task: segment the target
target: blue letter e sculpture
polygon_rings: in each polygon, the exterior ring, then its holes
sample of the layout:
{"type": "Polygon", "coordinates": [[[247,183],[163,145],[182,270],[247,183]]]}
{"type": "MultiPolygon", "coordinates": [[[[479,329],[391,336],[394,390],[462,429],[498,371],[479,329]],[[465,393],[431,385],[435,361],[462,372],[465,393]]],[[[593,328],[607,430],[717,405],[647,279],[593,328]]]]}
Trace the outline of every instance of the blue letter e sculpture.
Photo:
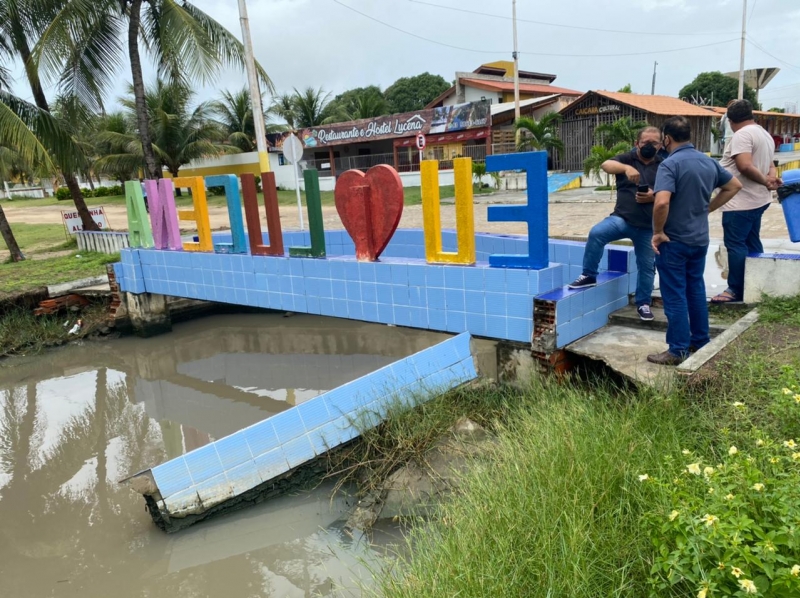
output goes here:
{"type": "Polygon", "coordinates": [[[547,152],[543,151],[486,156],[486,172],[496,172],[510,170],[525,170],[527,174],[527,205],[494,206],[488,207],[488,222],[526,222],[528,230],[528,255],[489,255],[489,266],[510,268],[541,269],[549,266],[548,237],[549,233],[548,214],[547,152]]]}

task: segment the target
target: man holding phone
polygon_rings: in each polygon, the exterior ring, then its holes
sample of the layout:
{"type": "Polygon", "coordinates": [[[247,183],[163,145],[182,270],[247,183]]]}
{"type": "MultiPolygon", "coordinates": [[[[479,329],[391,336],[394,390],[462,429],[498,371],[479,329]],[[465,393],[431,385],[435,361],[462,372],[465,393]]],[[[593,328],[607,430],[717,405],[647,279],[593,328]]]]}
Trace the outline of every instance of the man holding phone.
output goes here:
{"type": "Polygon", "coordinates": [[[640,319],[647,321],[654,319],[650,306],[655,276],[655,257],[651,242],[653,231],[652,225],[654,196],[653,190],[659,165],[663,159],[658,156],[661,145],[661,131],[654,127],[646,127],[639,132],[634,149],[605,162],[601,166],[604,172],[616,175],[617,201],[613,213],[591,229],[586,245],[582,274],[568,286],[572,289],[581,289],[595,286],[605,244],[626,238],[632,241],[637,261],[638,275],[635,299],[640,319]]]}

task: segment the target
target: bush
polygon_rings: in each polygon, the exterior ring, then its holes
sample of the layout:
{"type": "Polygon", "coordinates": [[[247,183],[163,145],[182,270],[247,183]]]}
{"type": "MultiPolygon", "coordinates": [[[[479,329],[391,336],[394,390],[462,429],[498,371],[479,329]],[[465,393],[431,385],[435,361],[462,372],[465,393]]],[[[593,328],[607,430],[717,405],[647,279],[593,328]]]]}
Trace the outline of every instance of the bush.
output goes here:
{"type": "Polygon", "coordinates": [[[55,195],[58,200],[67,200],[71,198],[71,193],[67,187],[59,187],[56,192],[55,195]]]}
{"type": "Polygon", "coordinates": [[[106,197],[110,195],[111,195],[109,188],[104,186],[98,186],[94,191],[92,196],[98,198],[102,197],[106,197]]]}
{"type": "Polygon", "coordinates": [[[108,188],[108,195],[111,196],[119,196],[124,194],[123,186],[119,185],[115,185],[108,188]]]}
{"type": "Polygon", "coordinates": [[[225,188],[222,186],[212,186],[207,188],[208,194],[210,196],[221,196],[225,194],[225,188]]]}
{"type": "MultiPolygon", "coordinates": [[[[772,440],[753,427],[747,448],[727,447],[721,462],[705,459],[685,449],[682,458],[673,462],[681,468],[670,482],[649,477],[644,482],[670,497],[666,507],[650,517],[651,537],[657,553],[651,574],[651,582],[655,590],[702,597],[759,595],[769,597],[800,596],[800,534],[796,529],[800,516],[800,503],[797,499],[797,489],[800,485],[800,445],[793,439],[772,440]]],[[[770,412],[782,422],[783,429],[796,431],[800,415],[800,387],[797,370],[785,366],[780,386],[771,393],[770,412]]],[[[738,401],[729,406],[742,418],[748,418],[750,406],[738,401]]]]}

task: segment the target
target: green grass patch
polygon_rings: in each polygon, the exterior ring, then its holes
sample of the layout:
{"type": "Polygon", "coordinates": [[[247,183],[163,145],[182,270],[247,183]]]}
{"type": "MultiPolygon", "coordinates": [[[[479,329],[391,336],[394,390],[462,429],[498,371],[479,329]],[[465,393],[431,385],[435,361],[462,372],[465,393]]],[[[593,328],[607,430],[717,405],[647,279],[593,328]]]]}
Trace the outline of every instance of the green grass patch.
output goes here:
{"type": "MultiPolygon", "coordinates": [[[[66,249],[77,246],[74,238],[67,238],[64,227],[57,224],[37,224],[17,223],[12,225],[12,230],[19,246],[24,253],[29,254],[66,249]]],[[[3,241],[2,247],[7,248],[3,241]]]]}
{"type": "Polygon", "coordinates": [[[61,314],[35,316],[30,310],[16,309],[0,315],[0,357],[24,353],[29,354],[39,352],[47,347],[59,345],[90,333],[96,325],[104,321],[108,308],[104,302],[92,303],[81,311],[80,316],[84,324],[82,330],[76,335],[69,335],[68,332],[77,319],[76,314],[65,315],[61,314]]]}
{"type": "Polygon", "coordinates": [[[15,263],[11,262],[0,264],[0,278],[2,285],[0,292],[0,297],[41,287],[79,279],[102,275],[106,273],[106,264],[119,261],[119,254],[110,255],[90,252],[68,254],[70,255],[39,260],[29,259],[15,263]]]}

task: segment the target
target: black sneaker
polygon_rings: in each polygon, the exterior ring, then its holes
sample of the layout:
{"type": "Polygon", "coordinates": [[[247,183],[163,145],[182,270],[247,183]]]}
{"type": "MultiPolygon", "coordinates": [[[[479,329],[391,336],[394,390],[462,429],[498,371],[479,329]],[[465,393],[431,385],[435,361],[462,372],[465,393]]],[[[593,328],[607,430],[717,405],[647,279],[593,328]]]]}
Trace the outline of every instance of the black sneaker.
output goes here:
{"type": "Polygon", "coordinates": [[[651,310],[649,305],[645,304],[638,307],[637,310],[639,316],[642,321],[650,321],[654,320],[654,316],[651,310]]]}
{"type": "Polygon", "coordinates": [[[568,285],[568,288],[573,289],[581,289],[596,286],[597,282],[595,276],[580,275],[577,279],[568,285]]]}

